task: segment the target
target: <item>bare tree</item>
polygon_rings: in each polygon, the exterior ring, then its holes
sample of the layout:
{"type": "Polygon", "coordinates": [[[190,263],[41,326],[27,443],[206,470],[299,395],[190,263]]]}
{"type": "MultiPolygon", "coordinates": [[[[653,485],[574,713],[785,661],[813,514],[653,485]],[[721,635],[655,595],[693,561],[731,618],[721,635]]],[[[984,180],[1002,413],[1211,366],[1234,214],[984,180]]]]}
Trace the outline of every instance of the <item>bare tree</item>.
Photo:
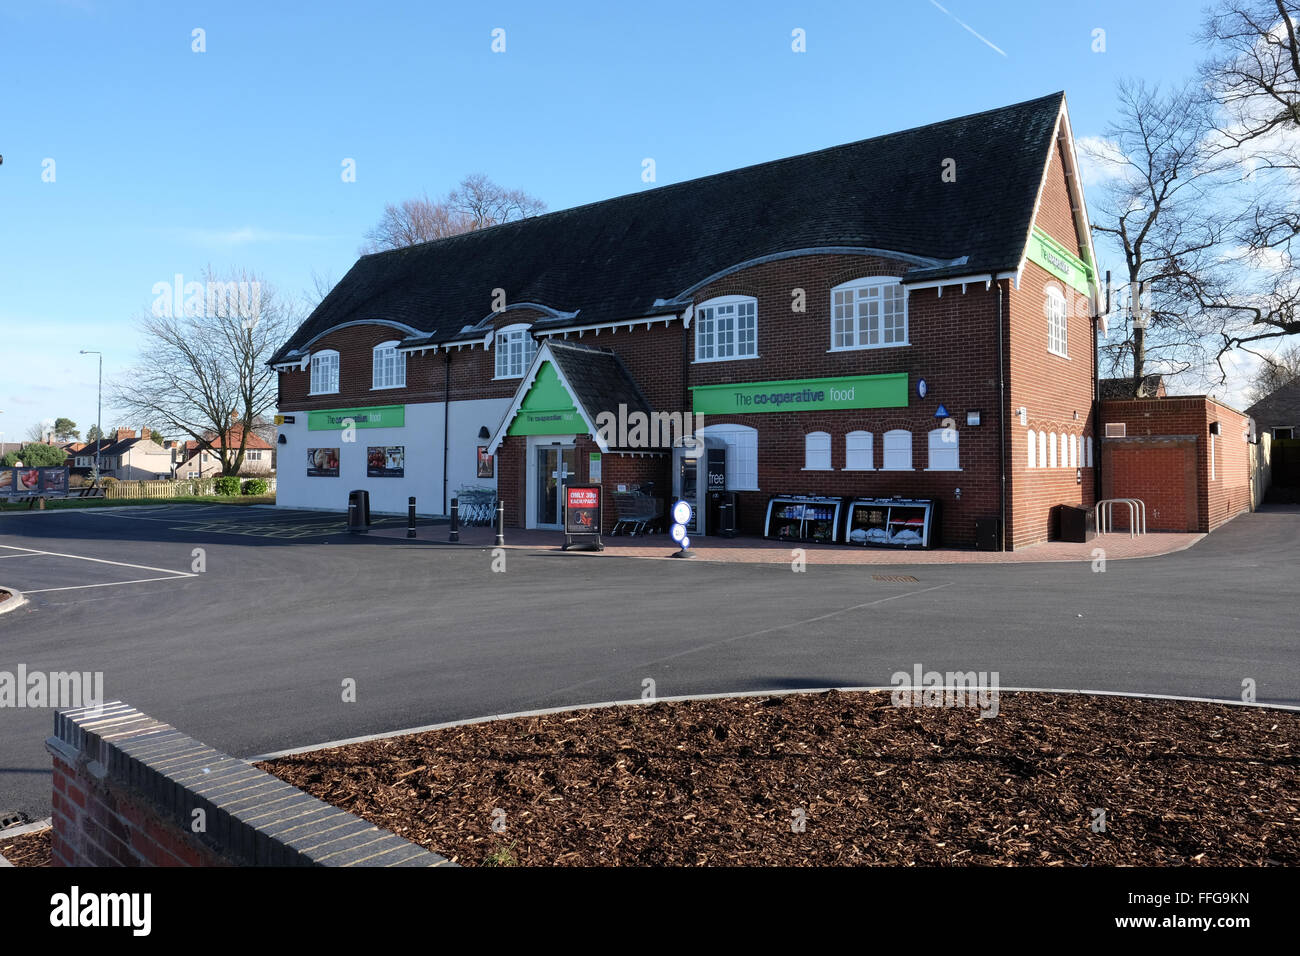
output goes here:
{"type": "Polygon", "coordinates": [[[1265,356],[1263,363],[1257,371],[1247,392],[1248,401],[1252,404],[1259,401],[1281,387],[1300,377],[1300,345],[1293,345],[1272,356],[1265,356]]]}
{"type": "Polygon", "coordinates": [[[1212,127],[1208,106],[1195,88],[1187,86],[1167,91],[1126,80],[1118,86],[1119,112],[1102,141],[1083,144],[1083,149],[1108,175],[1094,203],[1093,232],[1119,249],[1124,258],[1126,286],[1119,290],[1120,310],[1113,325],[1120,334],[1100,348],[1112,374],[1130,373],[1135,397],[1151,363],[1168,373],[1182,372],[1204,363],[1202,332],[1196,321],[1199,310],[1187,287],[1189,276],[1212,270],[1215,250],[1221,246],[1231,226],[1231,217],[1208,214],[1209,196],[1230,164],[1211,155],[1205,141],[1212,127]]]}
{"type": "Polygon", "coordinates": [[[395,204],[387,204],[380,222],[365,234],[366,243],[360,248],[363,254],[399,248],[468,232],[543,212],[547,209],[543,202],[518,189],[507,189],[492,182],[485,174],[468,175],[442,199],[432,201],[427,194],[395,204]]]}
{"type": "Polygon", "coordinates": [[[242,469],[248,432],[277,402],[278,375],[265,364],[295,327],[299,317],[289,303],[281,300],[273,286],[246,270],[235,270],[223,281],[207,270],[202,295],[187,300],[181,316],[157,301],[139,324],[147,342],[137,365],[112,386],[114,405],[134,418],[158,422],[213,449],[220,459],[223,475],[235,475],[242,469]]]}

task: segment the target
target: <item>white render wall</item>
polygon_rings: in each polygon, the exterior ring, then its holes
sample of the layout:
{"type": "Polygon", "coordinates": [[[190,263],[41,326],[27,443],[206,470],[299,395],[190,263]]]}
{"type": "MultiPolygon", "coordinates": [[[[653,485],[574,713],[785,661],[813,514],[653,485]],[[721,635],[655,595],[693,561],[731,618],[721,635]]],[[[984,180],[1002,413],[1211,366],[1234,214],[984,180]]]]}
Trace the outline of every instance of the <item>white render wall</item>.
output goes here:
{"type": "MultiPolygon", "coordinates": [[[[422,514],[444,514],[443,487],[443,403],[405,404],[405,425],[400,428],[355,429],[355,443],[343,442],[341,430],[309,431],[307,411],[287,411],[296,421],[279,427],[287,442],[278,446],[276,506],[326,509],[346,514],[348,493],[356,488],[369,490],[371,512],[406,513],[408,496],[417,497],[417,511],[422,514]],[[366,475],[366,449],[370,446],[405,445],[405,476],[401,478],[371,478],[366,475]],[[339,478],[307,477],[307,449],[319,447],[339,447],[339,478]]],[[[509,398],[452,402],[448,418],[450,447],[447,481],[448,496],[453,496],[462,485],[496,487],[496,479],[477,479],[477,445],[488,443],[477,439],[480,427],[493,431],[511,403],[509,398]]]]}

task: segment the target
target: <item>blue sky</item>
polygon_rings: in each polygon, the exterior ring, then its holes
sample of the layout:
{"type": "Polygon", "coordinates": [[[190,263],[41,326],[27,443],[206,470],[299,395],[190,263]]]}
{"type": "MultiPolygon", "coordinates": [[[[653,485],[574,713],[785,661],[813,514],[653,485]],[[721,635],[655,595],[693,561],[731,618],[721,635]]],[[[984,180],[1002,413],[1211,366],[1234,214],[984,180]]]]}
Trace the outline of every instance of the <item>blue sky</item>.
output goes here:
{"type": "MultiPolygon", "coordinates": [[[[962,0],[835,3],[384,3],[109,2],[102,0],[3,1],[0,17],[0,431],[12,442],[43,418],[67,415],[85,429],[95,418],[95,362],[77,349],[103,349],[105,379],[120,377],[142,348],[135,329],[157,282],[243,266],[295,296],[311,286],[313,270],[337,281],[353,263],[363,236],[390,200],[444,192],[470,171],[531,192],[556,209],[643,189],[641,159],[654,157],[661,185],[1066,90],[1076,137],[1101,134],[1109,119],[1119,76],[1173,83],[1188,77],[1203,52],[1192,36],[1201,18],[1200,3],[1159,0],[1058,3],[962,0]],[[807,53],[791,52],[793,29],[806,30],[807,53]],[[505,29],[506,52],[491,52],[493,28],[505,29]],[[342,182],[343,160],[356,160],[356,182],[342,182]],[[205,31],[206,53],[191,51],[196,27],[205,31]],[[1105,29],[1106,52],[1092,52],[1096,28],[1105,29]],[[42,182],[45,160],[54,159],[55,182],[42,182]]],[[[104,424],[139,426],[105,410],[104,424]]]]}

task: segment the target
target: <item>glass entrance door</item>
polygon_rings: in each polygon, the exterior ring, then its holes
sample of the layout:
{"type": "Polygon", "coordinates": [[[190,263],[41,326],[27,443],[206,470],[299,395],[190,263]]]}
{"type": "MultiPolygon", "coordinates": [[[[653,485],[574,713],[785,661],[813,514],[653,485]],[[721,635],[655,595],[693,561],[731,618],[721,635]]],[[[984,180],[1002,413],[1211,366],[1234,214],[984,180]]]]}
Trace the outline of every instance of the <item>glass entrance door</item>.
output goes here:
{"type": "Polygon", "coordinates": [[[563,486],[576,477],[577,454],[575,446],[548,445],[536,447],[537,458],[536,521],[538,527],[551,528],[561,528],[563,514],[562,505],[563,486]]]}

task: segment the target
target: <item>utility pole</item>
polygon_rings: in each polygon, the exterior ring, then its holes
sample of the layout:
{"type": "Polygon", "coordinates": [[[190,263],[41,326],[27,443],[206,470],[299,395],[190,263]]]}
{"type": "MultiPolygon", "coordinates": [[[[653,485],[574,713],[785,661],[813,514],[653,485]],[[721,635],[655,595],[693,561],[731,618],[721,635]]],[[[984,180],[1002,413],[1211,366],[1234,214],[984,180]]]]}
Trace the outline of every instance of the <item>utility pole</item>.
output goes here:
{"type": "Polygon", "coordinates": [[[98,358],[98,375],[97,408],[96,428],[98,435],[96,439],[94,474],[94,485],[98,485],[100,481],[100,450],[103,442],[102,423],[102,352],[90,350],[81,350],[81,354],[96,354],[98,358]]]}

